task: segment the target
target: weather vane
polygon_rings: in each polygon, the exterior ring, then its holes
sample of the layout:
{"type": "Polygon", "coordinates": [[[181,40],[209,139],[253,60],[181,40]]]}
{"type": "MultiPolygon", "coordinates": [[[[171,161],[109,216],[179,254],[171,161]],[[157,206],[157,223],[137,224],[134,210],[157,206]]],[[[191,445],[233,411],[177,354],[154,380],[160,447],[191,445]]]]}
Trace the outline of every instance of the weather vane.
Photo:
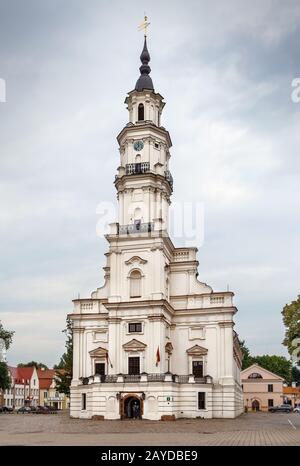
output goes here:
{"type": "Polygon", "coordinates": [[[138,30],[141,31],[143,30],[144,31],[144,35],[146,38],[147,34],[147,28],[149,27],[150,23],[149,21],[148,23],[148,18],[145,14],[144,19],[144,21],[139,25],[138,30]]]}

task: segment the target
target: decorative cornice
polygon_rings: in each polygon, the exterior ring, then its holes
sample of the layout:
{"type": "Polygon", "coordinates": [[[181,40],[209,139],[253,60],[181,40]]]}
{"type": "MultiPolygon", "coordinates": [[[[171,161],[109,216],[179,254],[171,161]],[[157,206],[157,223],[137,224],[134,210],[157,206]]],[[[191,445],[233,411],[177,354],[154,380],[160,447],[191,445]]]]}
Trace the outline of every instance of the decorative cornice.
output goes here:
{"type": "Polygon", "coordinates": [[[134,256],[129,259],[130,260],[125,261],[126,266],[127,265],[130,265],[136,262],[141,264],[143,265],[147,263],[147,260],[140,258],[142,257],[136,256],[134,256]]]}
{"type": "Polygon", "coordinates": [[[93,358],[101,358],[106,357],[107,353],[108,353],[107,349],[106,349],[102,347],[99,347],[93,350],[89,351],[90,356],[93,358]]]}
{"type": "Polygon", "coordinates": [[[123,345],[124,350],[127,351],[144,351],[147,346],[147,345],[135,339],[132,339],[132,340],[124,344],[123,345]]]}

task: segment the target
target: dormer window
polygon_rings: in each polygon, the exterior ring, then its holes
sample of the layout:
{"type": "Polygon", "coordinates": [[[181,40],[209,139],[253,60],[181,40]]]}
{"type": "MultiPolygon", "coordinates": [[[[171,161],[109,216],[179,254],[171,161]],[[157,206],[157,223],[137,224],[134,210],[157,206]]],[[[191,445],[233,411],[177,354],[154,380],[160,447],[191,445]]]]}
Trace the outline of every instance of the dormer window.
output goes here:
{"type": "Polygon", "coordinates": [[[141,102],[138,107],[138,121],[144,121],[144,106],[141,102]]]}
{"type": "Polygon", "coordinates": [[[257,373],[251,373],[248,377],[248,379],[260,379],[262,378],[261,374],[257,373]]]}

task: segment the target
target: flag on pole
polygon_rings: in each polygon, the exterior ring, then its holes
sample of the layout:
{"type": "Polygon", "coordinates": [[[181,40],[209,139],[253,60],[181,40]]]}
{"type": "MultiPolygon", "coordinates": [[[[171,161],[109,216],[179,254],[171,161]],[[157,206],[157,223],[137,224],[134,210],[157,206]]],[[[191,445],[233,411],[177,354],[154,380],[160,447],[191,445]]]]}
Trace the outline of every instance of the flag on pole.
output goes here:
{"type": "Polygon", "coordinates": [[[160,354],[159,347],[157,347],[156,358],[156,366],[158,366],[158,364],[160,361],[160,354]]]}

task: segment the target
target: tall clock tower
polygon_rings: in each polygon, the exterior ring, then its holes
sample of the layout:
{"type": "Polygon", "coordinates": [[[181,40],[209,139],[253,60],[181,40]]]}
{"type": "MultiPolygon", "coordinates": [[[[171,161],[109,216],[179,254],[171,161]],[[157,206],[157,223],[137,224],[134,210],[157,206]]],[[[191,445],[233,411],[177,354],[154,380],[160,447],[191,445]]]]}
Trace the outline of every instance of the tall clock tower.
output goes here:
{"type": "Polygon", "coordinates": [[[161,116],[165,104],[161,95],[155,92],[150,73],[151,69],[149,65],[150,57],[145,36],[143,49],[140,58],[142,64],[140,68],[140,76],[133,91],[129,92],[125,101],[127,105],[129,121],[117,137],[120,148],[120,164],[115,183],[118,192],[120,233],[125,233],[127,228],[130,232],[139,230],[143,231],[166,230],[168,223],[168,208],[172,191],[172,177],[169,169],[170,149],[172,145],[169,133],[161,124],[161,116]]]}
{"type": "Polygon", "coordinates": [[[73,378],[71,388],[71,416],[82,418],[100,417],[114,419],[136,416],[155,420],[167,418],[192,417],[235,417],[242,412],[242,393],[240,381],[241,355],[237,336],[233,329],[236,309],[233,303],[233,292],[214,292],[210,286],[198,280],[197,247],[175,247],[168,233],[169,204],[173,189],[173,180],[169,168],[171,141],[170,135],[161,122],[165,103],[162,96],[155,91],[150,74],[150,57],[145,36],[141,56],[140,75],[133,90],[129,92],[125,100],[128,112],[128,122],[117,137],[120,155],[120,162],[114,182],[118,199],[118,216],[106,238],[109,244],[104,270],[105,283],[91,294],[90,298],[74,300],[74,312],[70,314],[73,330],[73,378]]]}

